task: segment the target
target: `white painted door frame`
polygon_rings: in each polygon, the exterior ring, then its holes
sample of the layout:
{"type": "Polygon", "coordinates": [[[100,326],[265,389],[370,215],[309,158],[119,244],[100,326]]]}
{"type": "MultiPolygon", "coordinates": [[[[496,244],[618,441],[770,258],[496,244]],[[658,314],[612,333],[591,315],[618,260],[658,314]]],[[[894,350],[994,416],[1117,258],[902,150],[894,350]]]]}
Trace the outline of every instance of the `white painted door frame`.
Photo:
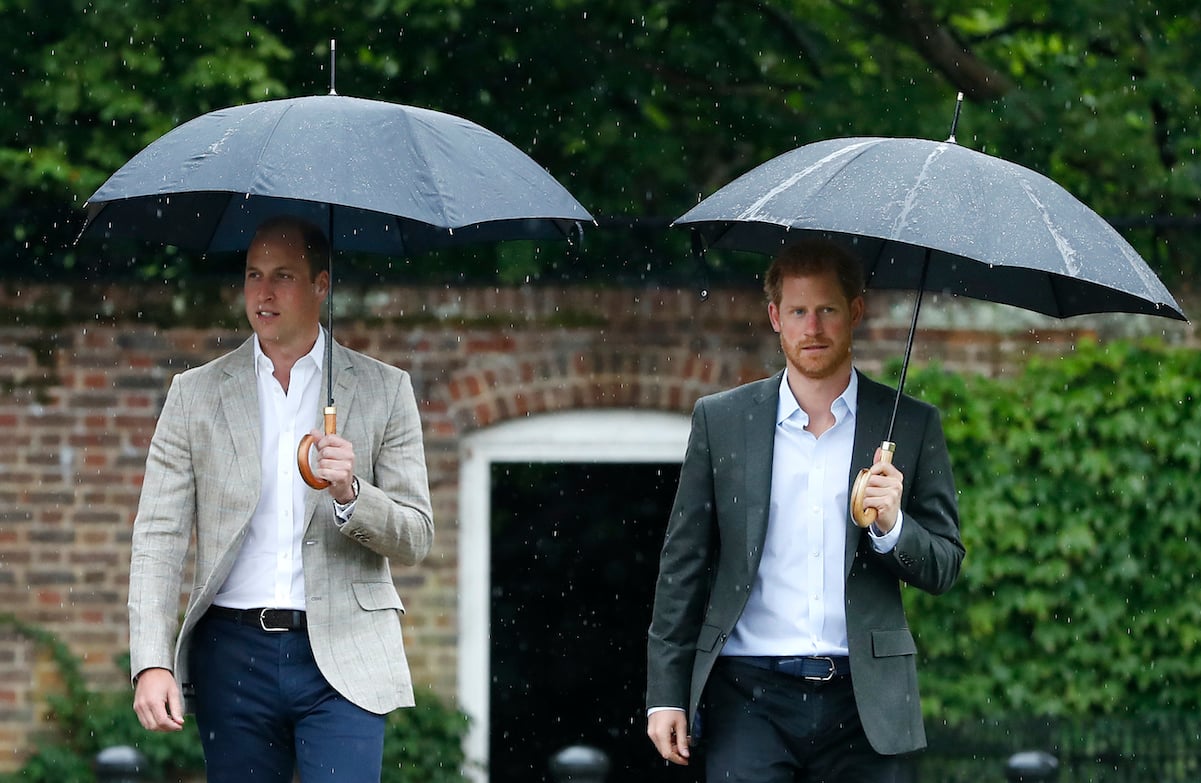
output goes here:
{"type": "Polygon", "coordinates": [[[691,423],[687,415],[629,409],[593,409],[551,413],[504,422],[466,436],[460,446],[458,644],[458,706],[471,716],[471,725],[465,743],[470,777],[478,783],[487,782],[490,692],[490,528],[491,468],[494,463],[595,463],[682,462],[691,423]]]}

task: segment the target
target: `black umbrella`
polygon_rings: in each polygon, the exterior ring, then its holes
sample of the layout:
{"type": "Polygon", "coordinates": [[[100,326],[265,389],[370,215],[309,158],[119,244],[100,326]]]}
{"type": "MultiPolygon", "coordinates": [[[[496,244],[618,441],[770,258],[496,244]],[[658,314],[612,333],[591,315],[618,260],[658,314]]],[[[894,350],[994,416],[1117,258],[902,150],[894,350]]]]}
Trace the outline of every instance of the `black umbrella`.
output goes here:
{"type": "MultiPolygon", "coordinates": [[[[181,125],[148,146],[118,170],[87,200],[87,219],[79,238],[135,238],[202,251],[245,251],[262,219],[281,214],[302,217],[325,229],[332,249],[406,255],[465,243],[518,239],[569,238],[594,218],[554,178],[513,144],[467,119],[427,109],[335,95],[260,102],[211,112],[181,125]]],[[[331,293],[328,316],[326,433],[335,431],[331,360],[333,313],[331,293]]],[[[313,476],[308,463],[309,437],[299,447],[301,470],[310,486],[321,488],[322,480],[313,476]]]]}
{"type": "MultiPolygon", "coordinates": [[[[1105,312],[1141,313],[1186,320],[1178,304],[1136,251],[1106,221],[1050,179],[1018,165],[959,146],[952,137],[944,142],[899,138],[853,138],[822,141],[806,145],[760,165],[709,196],[672,223],[692,228],[698,250],[711,246],[774,254],[783,246],[815,233],[847,244],[864,263],[868,287],[918,290],[897,392],[900,401],[924,289],[1003,303],[1058,317],[1105,312]]],[[[856,521],[866,527],[875,514],[862,514],[860,482],[851,496],[856,521]]],[[[882,451],[890,460],[896,405],[882,451]]]]}
{"type": "Polygon", "coordinates": [[[299,216],[327,229],[333,249],[403,256],[467,242],[565,237],[593,218],[554,178],[513,144],[467,119],[422,108],[334,95],[259,102],[211,112],[181,125],[151,144],[119,169],[90,197],[81,238],[136,238],[201,251],[245,251],[262,219],[279,214],[299,216]]]}

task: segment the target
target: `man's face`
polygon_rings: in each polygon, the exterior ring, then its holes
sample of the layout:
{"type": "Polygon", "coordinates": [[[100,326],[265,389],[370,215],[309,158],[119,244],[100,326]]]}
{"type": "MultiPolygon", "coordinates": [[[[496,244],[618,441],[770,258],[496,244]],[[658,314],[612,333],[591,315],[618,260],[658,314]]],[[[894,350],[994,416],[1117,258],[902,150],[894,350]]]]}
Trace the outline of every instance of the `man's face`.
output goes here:
{"type": "Polygon", "coordinates": [[[769,314],[773,328],[780,336],[781,345],[789,365],[804,378],[818,380],[849,373],[851,366],[852,332],[862,318],[865,305],[861,296],[848,301],[834,273],[830,273],[784,278],[780,303],[769,303],[769,314]]]}
{"type": "Polygon", "coordinates": [[[310,350],[317,337],[321,306],[328,292],[328,274],[323,271],[314,278],[304,254],[304,245],[299,235],[284,230],[257,233],[248,251],[245,271],[244,294],[247,317],[265,352],[270,355],[280,352],[296,357],[310,350]]]}

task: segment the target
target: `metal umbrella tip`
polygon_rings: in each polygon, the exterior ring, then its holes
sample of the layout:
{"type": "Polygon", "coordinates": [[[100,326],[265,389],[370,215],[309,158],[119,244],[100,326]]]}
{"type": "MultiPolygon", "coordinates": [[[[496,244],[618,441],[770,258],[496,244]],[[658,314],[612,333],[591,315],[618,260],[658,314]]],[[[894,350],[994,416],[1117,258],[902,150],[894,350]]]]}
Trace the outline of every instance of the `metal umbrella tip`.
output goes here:
{"type": "Polygon", "coordinates": [[[951,126],[950,134],[946,143],[957,143],[955,136],[960,115],[964,94],[961,90],[957,94],[956,104],[951,126]]]}
{"type": "Polygon", "coordinates": [[[330,86],[329,95],[336,95],[335,84],[336,41],[337,39],[330,39],[330,86]]]}

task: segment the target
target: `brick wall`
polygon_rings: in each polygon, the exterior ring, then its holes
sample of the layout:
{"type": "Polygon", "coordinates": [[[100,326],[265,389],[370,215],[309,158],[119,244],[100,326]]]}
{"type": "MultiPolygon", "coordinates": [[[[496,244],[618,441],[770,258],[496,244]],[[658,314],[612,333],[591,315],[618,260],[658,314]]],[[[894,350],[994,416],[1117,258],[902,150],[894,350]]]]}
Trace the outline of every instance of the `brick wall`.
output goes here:
{"type": "MultiPolygon", "coordinates": [[[[0,288],[0,425],[7,436],[0,468],[0,610],[54,632],[84,661],[84,671],[94,688],[126,688],[127,676],[112,661],[128,647],[125,605],[130,532],[148,442],[171,375],[231,350],[247,337],[238,291],[228,286],[11,286],[0,288]]],[[[693,290],[517,287],[513,288],[365,288],[338,291],[337,340],[411,371],[423,418],[437,533],[436,547],[424,564],[394,575],[407,605],[406,638],[416,681],[449,699],[455,696],[458,463],[458,439],[468,432],[515,417],[580,408],[621,407],[688,412],[697,396],[763,376],[782,364],[757,290],[719,290],[703,302],[693,290]]],[[[951,370],[997,374],[1032,353],[1059,353],[1083,331],[1106,336],[1116,328],[1112,320],[1058,322],[1001,314],[927,297],[915,360],[936,356],[951,370]]],[[[44,723],[45,697],[59,686],[46,653],[10,628],[0,625],[0,772],[15,769],[44,723]]],[[[909,296],[879,295],[859,336],[857,360],[870,373],[901,354],[908,326],[909,296]]],[[[1192,329],[1142,317],[1130,328],[1159,333],[1170,341],[1197,341],[1192,329]]]]}

